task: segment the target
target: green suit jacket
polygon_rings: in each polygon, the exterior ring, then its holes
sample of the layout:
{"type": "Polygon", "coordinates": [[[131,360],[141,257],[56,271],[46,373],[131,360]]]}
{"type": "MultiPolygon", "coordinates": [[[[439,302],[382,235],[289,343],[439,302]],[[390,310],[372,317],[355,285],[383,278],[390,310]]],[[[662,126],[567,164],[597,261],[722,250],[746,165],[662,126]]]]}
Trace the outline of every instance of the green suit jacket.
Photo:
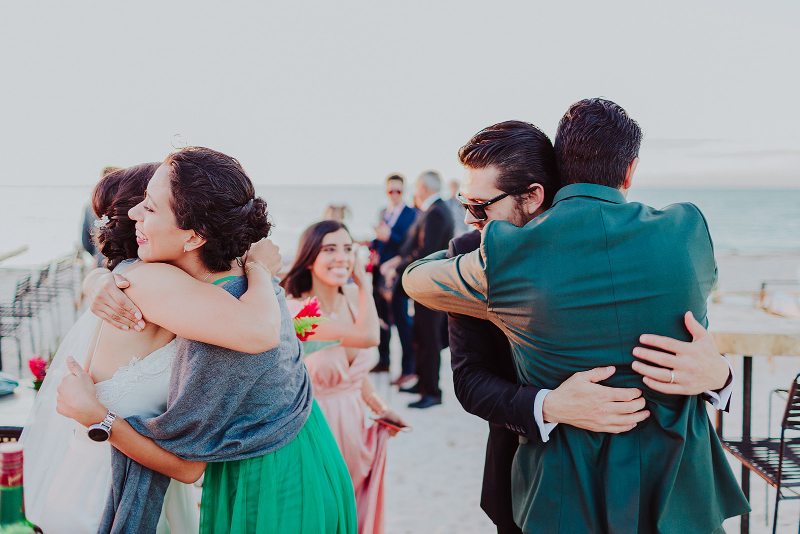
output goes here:
{"type": "Polygon", "coordinates": [[[558,191],[552,208],[521,228],[499,221],[486,225],[480,250],[447,260],[441,252],[410,265],[402,280],[409,297],[431,308],[489,319],[509,336],[520,382],[553,390],[575,372],[612,364],[618,369],[605,385],[642,388],[652,416],[625,434],[594,433],[559,424],[546,443],[531,442],[519,446],[512,477],[515,520],[525,532],[708,533],[719,530],[723,519],[750,511],[748,505],[732,473],[700,397],[670,396],[647,389],[630,366],[640,333],[648,332],[688,340],[682,318],[688,309],[706,325],[706,301],[717,278],[713,247],[704,217],[693,204],[674,204],[662,210],[627,201],[619,190],[592,184],[571,184],[558,191]]]}

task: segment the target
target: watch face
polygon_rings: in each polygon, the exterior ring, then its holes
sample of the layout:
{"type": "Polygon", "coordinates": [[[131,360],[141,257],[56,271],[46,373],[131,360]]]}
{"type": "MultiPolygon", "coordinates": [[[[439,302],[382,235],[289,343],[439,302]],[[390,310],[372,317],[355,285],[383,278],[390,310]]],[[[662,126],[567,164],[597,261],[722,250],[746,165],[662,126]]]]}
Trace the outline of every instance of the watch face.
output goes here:
{"type": "Polygon", "coordinates": [[[94,425],[88,429],[88,434],[89,438],[93,440],[98,442],[105,441],[109,438],[109,432],[99,425],[94,425]]]}

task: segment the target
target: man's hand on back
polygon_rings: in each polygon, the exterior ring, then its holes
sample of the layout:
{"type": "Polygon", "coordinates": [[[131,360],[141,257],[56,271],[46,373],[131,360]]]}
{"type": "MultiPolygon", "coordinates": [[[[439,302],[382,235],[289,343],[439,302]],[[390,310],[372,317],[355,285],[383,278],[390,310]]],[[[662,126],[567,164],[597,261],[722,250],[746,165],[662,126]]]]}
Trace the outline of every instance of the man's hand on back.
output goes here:
{"type": "Polygon", "coordinates": [[[691,312],[687,312],[684,317],[686,328],[693,337],[693,342],[685,342],[670,338],[646,333],[640,337],[640,343],[655,348],[636,347],[633,351],[633,355],[640,360],[632,364],[633,370],[644,376],[643,381],[649,387],[664,394],[697,395],[707,391],[717,391],[725,387],[730,376],[730,368],[727,361],[719,352],[712,337],[702,325],[696,320],[691,312]]]}
{"type": "Polygon", "coordinates": [[[543,418],[546,422],[564,424],[595,432],[619,433],[629,431],[651,414],[645,408],[645,401],[640,390],[636,388],[614,388],[597,384],[613,375],[616,369],[612,367],[604,367],[576,373],[545,397],[542,407],[543,418]]]}

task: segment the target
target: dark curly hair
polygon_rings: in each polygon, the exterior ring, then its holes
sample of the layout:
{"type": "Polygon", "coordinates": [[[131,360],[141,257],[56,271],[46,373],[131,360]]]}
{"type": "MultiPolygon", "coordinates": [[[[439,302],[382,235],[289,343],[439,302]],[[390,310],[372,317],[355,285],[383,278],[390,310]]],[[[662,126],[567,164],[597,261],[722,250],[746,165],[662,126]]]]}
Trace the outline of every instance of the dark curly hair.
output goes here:
{"type": "Polygon", "coordinates": [[[100,227],[93,229],[93,237],[99,250],[106,259],[105,264],[109,269],[113,269],[123,260],[137,257],[138,246],[135,235],[135,222],[129,218],[128,211],[143,200],[148,182],[161,163],[146,163],[113,171],[103,176],[94,188],[92,196],[92,209],[102,219],[107,216],[108,221],[100,227]]]}
{"type": "Polygon", "coordinates": [[[298,249],[292,266],[281,282],[282,286],[288,295],[294,298],[298,298],[311,290],[313,281],[310,268],[315,261],[321,250],[324,237],[341,229],[350,233],[348,229],[343,223],[333,220],[323,220],[308,227],[300,237],[298,249]]]}
{"type": "Polygon", "coordinates": [[[239,162],[234,158],[212,149],[201,147],[187,147],[169,155],[163,163],[171,168],[171,204],[179,229],[193,230],[207,241],[200,249],[200,257],[206,268],[215,273],[228,270],[233,260],[244,255],[252,244],[269,235],[272,226],[268,216],[267,203],[261,198],[255,196],[254,186],[239,162]]]}

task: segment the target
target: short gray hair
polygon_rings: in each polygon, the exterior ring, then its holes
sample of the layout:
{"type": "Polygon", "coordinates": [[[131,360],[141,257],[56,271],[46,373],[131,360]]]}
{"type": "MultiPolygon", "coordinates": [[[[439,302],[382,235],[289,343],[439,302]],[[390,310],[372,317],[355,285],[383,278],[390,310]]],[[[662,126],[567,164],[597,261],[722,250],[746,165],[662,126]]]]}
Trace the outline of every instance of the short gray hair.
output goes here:
{"type": "Polygon", "coordinates": [[[428,191],[435,194],[441,192],[442,184],[442,180],[440,174],[436,171],[432,170],[428,170],[420,174],[418,180],[421,181],[428,191]]]}

